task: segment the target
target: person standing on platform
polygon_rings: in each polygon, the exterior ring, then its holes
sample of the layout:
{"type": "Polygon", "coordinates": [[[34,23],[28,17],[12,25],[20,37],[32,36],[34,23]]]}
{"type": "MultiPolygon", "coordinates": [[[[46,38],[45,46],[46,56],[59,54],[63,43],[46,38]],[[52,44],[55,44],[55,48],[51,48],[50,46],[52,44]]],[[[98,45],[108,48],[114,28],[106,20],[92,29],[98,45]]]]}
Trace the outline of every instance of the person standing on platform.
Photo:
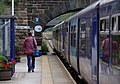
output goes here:
{"type": "Polygon", "coordinates": [[[30,32],[28,32],[28,36],[26,37],[24,41],[22,50],[24,51],[27,56],[27,60],[28,72],[32,72],[30,71],[34,72],[35,64],[35,57],[32,55],[35,48],[36,45],[37,47],[37,42],[35,38],[33,36],[32,38],[32,33],[30,32]],[[33,41],[34,41],[34,42],[33,43],[33,41]]]}

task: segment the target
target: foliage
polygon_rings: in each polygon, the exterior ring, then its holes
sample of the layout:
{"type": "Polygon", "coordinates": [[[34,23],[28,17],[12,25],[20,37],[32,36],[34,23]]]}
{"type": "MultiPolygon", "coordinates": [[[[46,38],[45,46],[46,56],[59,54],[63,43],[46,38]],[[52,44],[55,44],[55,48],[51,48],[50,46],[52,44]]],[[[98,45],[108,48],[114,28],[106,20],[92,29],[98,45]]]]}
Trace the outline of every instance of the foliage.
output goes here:
{"type": "Polygon", "coordinates": [[[46,43],[43,41],[42,44],[42,53],[44,53],[48,52],[48,48],[46,43]]]}
{"type": "Polygon", "coordinates": [[[15,51],[19,51],[20,50],[20,46],[19,45],[15,45],[15,51]]]}
{"type": "Polygon", "coordinates": [[[15,45],[15,50],[14,48],[15,52],[15,55],[18,56],[22,55],[23,54],[21,50],[21,47],[19,45],[15,45]]]}
{"type": "Polygon", "coordinates": [[[5,7],[6,9],[4,2],[2,1],[4,0],[0,1],[0,15],[5,13],[5,7]]]}
{"type": "Polygon", "coordinates": [[[16,62],[13,58],[12,60],[8,59],[4,56],[0,56],[0,70],[12,69],[16,63],[16,62]]]}
{"type": "MultiPolygon", "coordinates": [[[[12,0],[5,0],[4,3],[5,1],[6,5],[12,6],[12,0]]],[[[20,1],[18,0],[14,0],[14,4],[17,5],[17,3],[20,1]]]]}
{"type": "MultiPolygon", "coordinates": [[[[0,0],[0,15],[3,15],[8,11],[5,9],[10,8],[11,8],[12,4],[12,0],[0,0]]],[[[14,0],[15,7],[18,3],[19,1],[19,0],[14,0]]]]}

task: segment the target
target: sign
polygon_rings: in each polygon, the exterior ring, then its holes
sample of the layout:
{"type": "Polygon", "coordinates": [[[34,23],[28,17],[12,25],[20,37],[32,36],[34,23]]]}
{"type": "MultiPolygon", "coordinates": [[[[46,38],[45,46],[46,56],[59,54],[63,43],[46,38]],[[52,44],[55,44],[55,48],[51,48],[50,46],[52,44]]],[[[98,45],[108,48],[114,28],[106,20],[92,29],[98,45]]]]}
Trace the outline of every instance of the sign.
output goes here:
{"type": "Polygon", "coordinates": [[[30,26],[15,26],[15,29],[31,29],[30,26]]]}
{"type": "Polygon", "coordinates": [[[40,18],[36,18],[34,19],[36,23],[39,23],[40,22],[40,18]]]}
{"type": "Polygon", "coordinates": [[[37,32],[41,32],[42,31],[42,27],[40,25],[36,25],[34,28],[35,31],[37,32]]]}

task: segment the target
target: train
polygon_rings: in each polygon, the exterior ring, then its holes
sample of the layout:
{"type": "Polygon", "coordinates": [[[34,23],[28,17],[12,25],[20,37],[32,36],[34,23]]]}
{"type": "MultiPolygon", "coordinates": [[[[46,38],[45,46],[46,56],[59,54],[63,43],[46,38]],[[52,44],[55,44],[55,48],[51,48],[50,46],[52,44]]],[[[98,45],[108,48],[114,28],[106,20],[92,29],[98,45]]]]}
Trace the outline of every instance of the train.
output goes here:
{"type": "Polygon", "coordinates": [[[86,80],[88,84],[120,84],[120,46],[119,48],[120,40],[120,0],[99,0],[85,8],[76,13],[75,15],[71,16],[62,22],[58,24],[53,27],[53,39],[52,39],[54,50],[58,52],[68,63],[69,65],[75,69],[78,74],[80,78],[82,78],[86,80]],[[109,35],[107,44],[104,44],[109,46],[108,49],[108,56],[105,56],[105,52],[102,47],[103,40],[107,39],[107,35],[108,37],[109,35]],[[118,42],[117,43],[117,45],[115,49],[113,49],[114,46],[112,41],[118,42]]]}

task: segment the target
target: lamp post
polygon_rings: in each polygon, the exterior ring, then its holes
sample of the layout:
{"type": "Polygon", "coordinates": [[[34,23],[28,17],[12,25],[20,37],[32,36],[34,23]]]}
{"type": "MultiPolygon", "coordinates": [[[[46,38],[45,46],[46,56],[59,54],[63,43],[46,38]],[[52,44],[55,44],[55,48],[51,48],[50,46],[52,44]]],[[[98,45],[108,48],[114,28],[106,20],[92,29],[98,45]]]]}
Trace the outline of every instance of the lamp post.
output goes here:
{"type": "Polygon", "coordinates": [[[14,15],[14,0],[12,0],[12,15],[14,15]]]}

